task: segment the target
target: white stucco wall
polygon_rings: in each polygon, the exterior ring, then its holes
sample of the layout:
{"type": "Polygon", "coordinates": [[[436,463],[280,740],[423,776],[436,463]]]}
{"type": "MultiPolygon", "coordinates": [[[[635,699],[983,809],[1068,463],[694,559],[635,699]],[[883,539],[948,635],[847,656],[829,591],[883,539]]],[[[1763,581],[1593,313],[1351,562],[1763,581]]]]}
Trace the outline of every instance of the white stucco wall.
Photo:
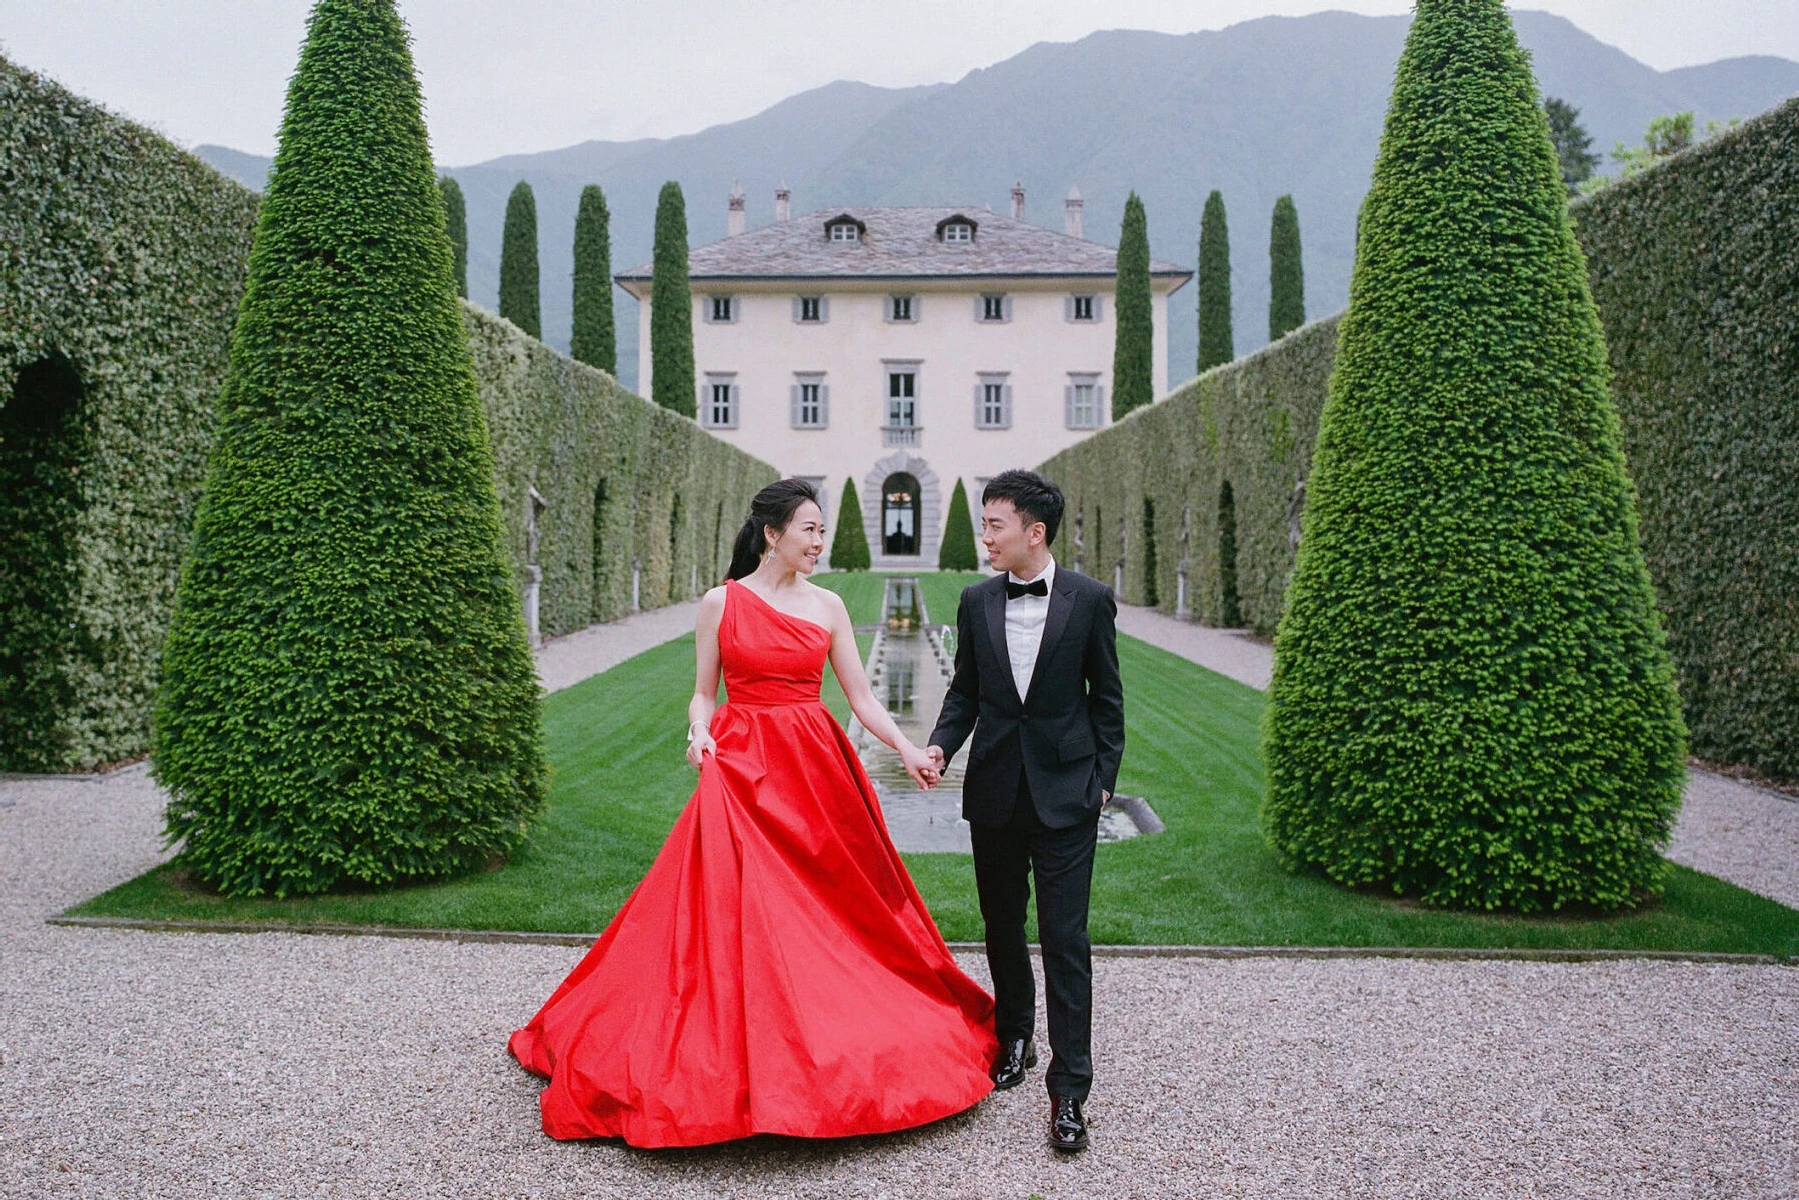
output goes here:
{"type": "MultiPolygon", "coordinates": [[[[1109,423],[1115,326],[1111,280],[980,280],[926,283],[851,282],[828,285],[784,281],[717,287],[697,282],[694,287],[696,392],[703,407],[708,374],[734,372],[740,400],[737,428],[712,431],[789,474],[822,478],[828,524],[834,534],[845,479],[855,480],[876,565],[884,558],[878,532],[881,484],[886,475],[902,469],[920,478],[923,500],[921,564],[933,569],[954,480],[963,479],[973,515],[978,521],[980,481],[1008,467],[1031,467],[1092,432],[1065,427],[1065,391],[1071,372],[1095,375],[1104,391],[1100,428],[1109,423]],[[885,360],[916,360],[918,444],[904,447],[883,445],[887,379],[885,360]],[[790,390],[799,372],[821,373],[829,391],[829,427],[797,430],[790,423],[790,390]],[[975,390],[983,375],[1003,372],[1012,388],[1012,427],[1002,430],[977,428],[975,390]],[[975,319],[977,296],[995,291],[1012,297],[1011,320],[995,324],[975,319]],[[801,293],[828,296],[828,321],[803,325],[793,320],[793,297],[801,293]],[[1065,297],[1078,292],[1100,296],[1099,320],[1076,324],[1066,319],[1065,297]],[[914,295],[919,319],[909,325],[885,320],[887,298],[895,293],[914,295]],[[704,320],[714,294],[735,296],[738,319],[727,325],[704,320]]],[[[1154,299],[1154,391],[1166,393],[1168,281],[1156,280],[1154,299]]],[[[639,337],[642,393],[651,392],[648,296],[640,306],[639,337]]]]}

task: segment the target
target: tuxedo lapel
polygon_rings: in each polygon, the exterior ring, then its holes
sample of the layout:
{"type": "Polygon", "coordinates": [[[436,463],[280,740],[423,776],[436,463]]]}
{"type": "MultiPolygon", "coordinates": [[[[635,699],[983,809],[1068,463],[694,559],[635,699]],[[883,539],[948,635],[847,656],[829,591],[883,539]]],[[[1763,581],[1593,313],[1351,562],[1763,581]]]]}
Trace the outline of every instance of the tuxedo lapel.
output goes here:
{"type": "Polygon", "coordinates": [[[1005,575],[996,576],[996,581],[985,595],[985,613],[989,639],[1008,687],[1016,693],[1016,684],[1010,660],[1005,624],[1006,595],[1004,587],[1005,575]]]}
{"type": "MultiPolygon", "coordinates": [[[[1076,594],[1074,586],[1068,579],[1065,571],[1058,565],[1055,575],[1055,584],[1051,590],[1042,638],[1025,700],[1028,701],[1028,694],[1036,690],[1038,682],[1042,677],[1051,652],[1065,629],[1076,594]]],[[[1003,635],[1003,605],[1002,601],[1002,631],[1003,635]]]]}

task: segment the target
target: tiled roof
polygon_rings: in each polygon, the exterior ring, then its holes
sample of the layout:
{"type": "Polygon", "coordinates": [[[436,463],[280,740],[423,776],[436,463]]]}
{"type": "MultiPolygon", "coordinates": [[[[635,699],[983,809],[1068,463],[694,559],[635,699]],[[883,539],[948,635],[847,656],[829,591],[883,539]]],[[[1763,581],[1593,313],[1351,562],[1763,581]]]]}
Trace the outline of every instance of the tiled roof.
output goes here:
{"type": "MultiPolygon", "coordinates": [[[[820,210],[691,249],[688,268],[691,279],[773,279],[793,277],[829,279],[1054,276],[1115,276],[1116,249],[974,207],[859,207],[820,210]],[[972,243],[943,243],[936,233],[941,222],[954,215],[964,215],[977,227],[972,243]],[[864,222],[867,231],[858,242],[831,242],[825,224],[842,215],[864,222]]],[[[1192,272],[1170,263],[1151,261],[1152,276],[1191,279],[1192,272]]],[[[616,274],[620,283],[648,283],[653,275],[650,264],[616,274]]]]}

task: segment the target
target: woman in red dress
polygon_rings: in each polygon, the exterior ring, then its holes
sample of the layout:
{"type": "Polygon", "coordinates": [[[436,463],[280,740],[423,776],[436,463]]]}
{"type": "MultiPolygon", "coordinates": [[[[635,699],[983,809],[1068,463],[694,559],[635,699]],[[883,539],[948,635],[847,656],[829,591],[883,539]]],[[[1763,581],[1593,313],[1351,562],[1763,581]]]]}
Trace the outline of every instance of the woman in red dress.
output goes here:
{"type": "Polygon", "coordinates": [[[824,521],[816,490],[806,481],[786,478],[760,491],[738,536],[727,581],[701,598],[697,626],[697,673],[687,755],[700,771],[697,788],[646,876],[587,955],[508,1046],[523,1067],[550,1080],[539,1097],[544,1131],[554,1138],[619,1137],[640,1147],[698,1145],[764,1133],[817,1137],[879,1133],[920,1125],[969,1108],[992,1090],[989,1071],[996,1052],[992,998],[957,967],[888,836],[874,789],[844,731],[819,699],[827,655],[859,721],[898,753],[921,788],[937,782],[932,760],[904,736],[868,688],[849,616],[839,596],[806,580],[823,549],[824,521]],[[728,702],[715,704],[721,668],[728,702]]]}

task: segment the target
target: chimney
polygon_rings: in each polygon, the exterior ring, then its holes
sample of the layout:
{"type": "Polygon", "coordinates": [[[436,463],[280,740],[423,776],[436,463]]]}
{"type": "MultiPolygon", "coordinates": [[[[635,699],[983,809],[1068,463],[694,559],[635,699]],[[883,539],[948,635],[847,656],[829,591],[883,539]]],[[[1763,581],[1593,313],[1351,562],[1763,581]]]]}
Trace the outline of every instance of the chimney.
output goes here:
{"type": "Polygon", "coordinates": [[[728,221],[727,236],[734,237],[743,233],[745,225],[745,197],[741,189],[740,182],[734,181],[733,188],[728,199],[728,221]]]}
{"type": "Polygon", "coordinates": [[[1025,195],[1021,181],[1015,181],[1011,193],[1011,217],[1015,220],[1022,221],[1024,217],[1024,203],[1025,195]]]}
{"type": "Polygon", "coordinates": [[[1070,187],[1065,204],[1065,232],[1067,236],[1078,239],[1083,238],[1083,212],[1084,202],[1077,186],[1070,187]]]}
{"type": "Polygon", "coordinates": [[[790,191],[783,180],[777,187],[775,194],[775,221],[780,222],[788,221],[790,215],[790,191]]]}

